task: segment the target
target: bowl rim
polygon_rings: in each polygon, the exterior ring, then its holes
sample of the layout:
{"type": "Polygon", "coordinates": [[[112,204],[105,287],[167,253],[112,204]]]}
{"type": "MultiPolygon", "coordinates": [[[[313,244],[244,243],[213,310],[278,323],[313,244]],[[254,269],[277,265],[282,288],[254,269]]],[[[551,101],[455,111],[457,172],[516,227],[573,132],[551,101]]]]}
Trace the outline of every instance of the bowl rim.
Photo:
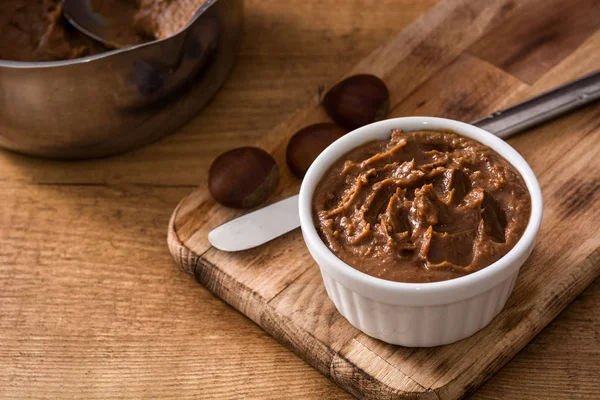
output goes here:
{"type": "Polygon", "coordinates": [[[168,41],[177,37],[185,33],[207,9],[220,0],[207,0],[194,14],[185,27],[175,34],[165,38],[118,49],[111,50],[93,55],[89,56],[65,60],[49,61],[17,61],[0,59],[0,67],[20,69],[49,68],[75,65],[82,64],[109,57],[119,54],[133,51],[168,41]]]}
{"type": "Polygon", "coordinates": [[[318,156],[307,172],[302,183],[299,196],[299,215],[303,237],[310,252],[322,269],[338,281],[365,296],[396,304],[429,305],[459,301],[485,292],[515,274],[531,252],[541,223],[543,206],[540,187],[533,171],[520,154],[505,141],[479,127],[451,119],[418,116],[387,119],[364,126],[349,133],[332,144],[318,156]],[[322,176],[335,161],[352,149],[371,140],[389,139],[392,129],[399,128],[409,132],[420,129],[439,130],[452,130],[458,134],[475,140],[493,149],[518,170],[525,182],[531,197],[531,215],[523,235],[512,249],[500,259],[485,268],[468,275],[445,281],[425,283],[411,283],[391,281],[369,275],[352,267],[337,257],[322,241],[313,222],[312,207],[312,200],[315,189],[322,176]]]}

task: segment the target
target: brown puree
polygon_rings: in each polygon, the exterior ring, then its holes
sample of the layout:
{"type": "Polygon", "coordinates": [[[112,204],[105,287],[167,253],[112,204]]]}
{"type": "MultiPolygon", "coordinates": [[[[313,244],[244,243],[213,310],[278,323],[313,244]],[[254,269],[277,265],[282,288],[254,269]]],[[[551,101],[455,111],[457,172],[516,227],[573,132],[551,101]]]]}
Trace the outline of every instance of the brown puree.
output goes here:
{"type": "Polygon", "coordinates": [[[412,283],[441,281],[461,277],[486,267],[499,259],[515,246],[528,224],[531,208],[530,196],[522,177],[508,162],[487,146],[448,131],[422,131],[406,132],[394,130],[389,141],[372,141],[351,151],[333,164],[318,184],[313,199],[313,213],[316,227],[325,244],[343,261],[362,272],[387,280],[412,283]]]}
{"type": "MultiPolygon", "coordinates": [[[[92,55],[110,50],[79,32],[66,21],[62,14],[62,0],[0,0],[0,60],[25,61],[50,61],[70,59],[92,55]]],[[[111,37],[119,38],[119,43],[131,45],[168,37],[177,33],[187,25],[196,10],[208,0],[91,0],[92,9],[104,17],[110,22],[111,37]]]]}

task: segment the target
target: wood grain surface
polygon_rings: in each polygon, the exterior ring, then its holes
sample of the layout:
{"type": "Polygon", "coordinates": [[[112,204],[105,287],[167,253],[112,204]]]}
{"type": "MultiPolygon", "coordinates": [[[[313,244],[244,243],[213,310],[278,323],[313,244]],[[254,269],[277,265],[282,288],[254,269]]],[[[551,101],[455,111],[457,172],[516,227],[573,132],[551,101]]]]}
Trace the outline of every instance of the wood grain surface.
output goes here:
{"type": "MultiPolygon", "coordinates": [[[[250,321],[175,268],[165,245],[165,229],[174,206],[194,187],[205,182],[207,167],[215,156],[225,149],[254,142],[326,85],[434,5],[435,1],[397,0],[340,2],[327,0],[297,2],[292,9],[287,1],[246,1],[245,36],[238,64],[220,94],[194,121],[175,134],[155,144],[123,156],[82,162],[60,162],[34,159],[0,151],[0,337],[0,399],[93,398],[249,398],[344,399],[352,397],[316,371],[250,321]]],[[[597,280],[509,363],[471,396],[478,399],[595,398],[600,389],[596,374],[600,361],[600,286],[597,280]]],[[[588,59],[566,59],[551,71],[556,78],[543,73],[530,90],[551,83],[563,74],[580,74],[593,65],[588,59]]],[[[523,155],[535,164],[556,158],[562,149],[549,147],[523,155]]],[[[534,136],[515,138],[541,145],[560,130],[539,129],[534,136]]],[[[558,128],[574,123],[585,126],[590,108],[559,122],[558,128]]],[[[593,50],[599,47],[588,38],[583,42],[593,50]]]]}

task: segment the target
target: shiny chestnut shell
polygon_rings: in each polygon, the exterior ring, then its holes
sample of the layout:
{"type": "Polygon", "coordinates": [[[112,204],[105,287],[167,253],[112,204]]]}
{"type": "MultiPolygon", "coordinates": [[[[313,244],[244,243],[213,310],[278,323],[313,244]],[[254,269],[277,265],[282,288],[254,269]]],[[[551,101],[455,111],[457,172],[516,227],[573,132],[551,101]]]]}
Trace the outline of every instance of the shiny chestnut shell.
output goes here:
{"type": "Polygon", "coordinates": [[[265,201],[278,185],[280,173],[275,161],[269,153],[257,147],[241,147],[226,152],[217,157],[210,166],[208,180],[210,193],[216,201],[226,206],[236,208],[250,208],[256,206],[265,201]]]}
{"type": "Polygon", "coordinates": [[[291,171],[299,178],[303,178],[312,163],[322,151],[332,143],[347,133],[347,130],[333,123],[321,123],[310,125],[300,130],[292,136],[288,143],[286,151],[286,162],[291,171]]]}
{"type": "Polygon", "coordinates": [[[327,112],[334,121],[343,127],[349,130],[353,130],[360,127],[385,118],[389,111],[389,92],[384,82],[379,78],[373,75],[365,74],[360,74],[349,77],[338,83],[327,92],[322,103],[327,112]]]}

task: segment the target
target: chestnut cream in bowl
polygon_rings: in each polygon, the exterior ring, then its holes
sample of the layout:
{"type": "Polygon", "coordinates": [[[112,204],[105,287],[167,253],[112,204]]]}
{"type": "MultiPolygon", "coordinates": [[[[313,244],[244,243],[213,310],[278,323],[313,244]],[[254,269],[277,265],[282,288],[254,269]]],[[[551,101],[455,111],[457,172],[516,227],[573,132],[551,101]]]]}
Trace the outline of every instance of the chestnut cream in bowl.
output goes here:
{"type": "Polygon", "coordinates": [[[535,176],[523,158],[504,141],[472,125],[440,118],[411,117],[381,121],[356,130],[336,141],[317,158],[308,171],[301,186],[299,211],[303,235],[311,254],[319,264],[327,292],[339,311],[357,328],[372,336],[390,343],[408,346],[434,346],[453,342],[471,335],[485,326],[500,312],[511,292],[519,269],[532,250],[542,216],[541,193],[535,176]]]}

